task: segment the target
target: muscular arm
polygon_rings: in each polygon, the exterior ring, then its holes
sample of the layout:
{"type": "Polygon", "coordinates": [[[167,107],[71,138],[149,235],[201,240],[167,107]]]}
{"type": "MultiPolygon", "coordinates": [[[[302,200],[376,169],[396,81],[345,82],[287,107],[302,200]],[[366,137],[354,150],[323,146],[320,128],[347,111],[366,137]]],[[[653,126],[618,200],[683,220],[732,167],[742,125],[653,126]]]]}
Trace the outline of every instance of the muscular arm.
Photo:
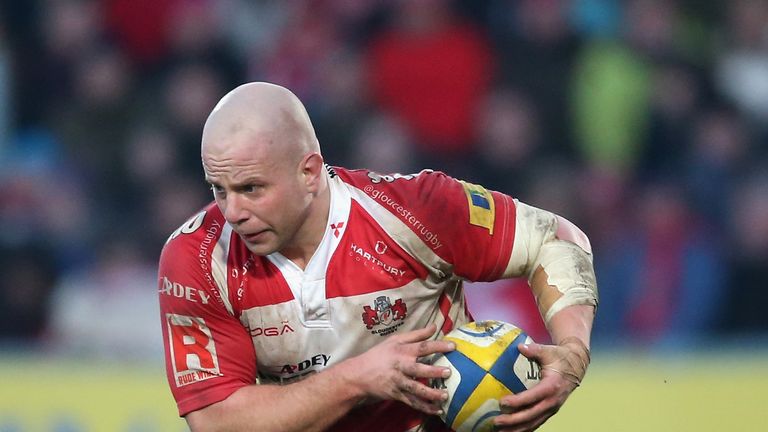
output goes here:
{"type": "Polygon", "coordinates": [[[241,388],[224,400],[188,414],[186,418],[191,430],[195,432],[256,430],[273,431],[323,431],[345,414],[365,396],[360,386],[350,385],[345,369],[350,366],[342,363],[321,373],[315,374],[302,381],[284,386],[272,385],[252,385],[241,388]]]}
{"type": "Polygon", "coordinates": [[[585,235],[574,225],[560,216],[519,203],[518,208],[515,248],[508,269],[527,275],[542,316],[555,345],[532,344],[519,346],[523,355],[538,362],[542,368],[542,380],[538,385],[529,390],[502,398],[500,402],[504,413],[494,420],[499,431],[531,431],[537,428],[558,411],[585,376],[590,360],[590,335],[597,302],[597,290],[592,263],[591,248],[585,235]]]}
{"type": "Polygon", "coordinates": [[[365,398],[398,400],[414,408],[429,414],[437,414],[440,402],[447,395],[444,390],[433,389],[417,381],[416,378],[432,378],[445,377],[446,368],[431,366],[418,362],[419,358],[438,352],[448,352],[456,347],[451,342],[429,340],[437,330],[433,324],[425,328],[389,337],[385,341],[366,352],[298,382],[283,386],[271,385],[252,385],[240,388],[224,400],[188,414],[186,418],[193,432],[226,431],[324,431],[365,398]]]}

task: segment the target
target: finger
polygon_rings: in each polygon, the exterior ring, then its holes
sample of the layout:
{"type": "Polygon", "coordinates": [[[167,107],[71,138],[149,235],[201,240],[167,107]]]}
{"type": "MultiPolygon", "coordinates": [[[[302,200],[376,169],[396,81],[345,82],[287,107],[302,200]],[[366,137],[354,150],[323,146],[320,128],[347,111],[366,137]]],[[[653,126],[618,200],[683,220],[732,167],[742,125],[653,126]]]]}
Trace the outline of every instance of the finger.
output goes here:
{"type": "Polygon", "coordinates": [[[421,329],[417,329],[412,331],[406,332],[400,335],[404,343],[409,343],[421,341],[425,340],[429,338],[435,334],[436,326],[433,322],[426,327],[421,329]]]}
{"type": "Polygon", "coordinates": [[[554,363],[563,359],[567,349],[557,346],[532,343],[530,344],[519,344],[518,349],[525,357],[535,361],[542,367],[554,363]]]}
{"type": "Polygon", "coordinates": [[[433,402],[429,402],[419,398],[415,395],[407,393],[401,393],[399,400],[400,400],[413,408],[428,414],[433,415],[438,415],[442,414],[442,407],[440,403],[433,402]]]}
{"type": "Polygon", "coordinates": [[[533,405],[545,399],[553,396],[558,393],[558,387],[557,383],[560,378],[551,376],[545,376],[536,386],[519,393],[505,396],[500,399],[500,405],[507,407],[513,411],[523,409],[528,406],[533,405]]]}
{"type": "Polygon", "coordinates": [[[544,346],[540,344],[534,343],[524,344],[520,343],[518,347],[519,352],[529,359],[538,361],[541,365],[542,355],[544,350],[544,346]]]}
{"type": "Polygon", "coordinates": [[[417,362],[413,363],[400,365],[400,369],[406,376],[417,378],[448,378],[451,372],[450,368],[438,366],[433,366],[426,364],[417,362]]]}
{"type": "Polygon", "coordinates": [[[432,341],[428,340],[426,341],[422,341],[416,344],[412,344],[413,354],[417,357],[422,357],[437,353],[444,353],[453,351],[456,347],[455,343],[451,341],[439,340],[432,341]]]}
{"type": "Polygon", "coordinates": [[[546,399],[539,402],[511,412],[505,411],[495,419],[495,424],[501,426],[516,426],[533,423],[539,420],[542,422],[554,414],[560,407],[554,399],[546,399]]]}
{"type": "Polygon", "coordinates": [[[398,383],[398,387],[402,393],[412,394],[422,400],[441,403],[446,400],[447,400],[448,394],[447,390],[432,388],[419,381],[403,376],[401,380],[398,383]]]}

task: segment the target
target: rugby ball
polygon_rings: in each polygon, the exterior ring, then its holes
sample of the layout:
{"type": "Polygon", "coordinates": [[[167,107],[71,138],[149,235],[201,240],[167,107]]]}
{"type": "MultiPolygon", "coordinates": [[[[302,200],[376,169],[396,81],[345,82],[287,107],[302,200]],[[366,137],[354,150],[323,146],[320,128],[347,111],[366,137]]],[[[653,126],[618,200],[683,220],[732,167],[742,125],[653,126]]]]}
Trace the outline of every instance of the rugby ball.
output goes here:
{"type": "Polygon", "coordinates": [[[523,330],[512,324],[500,321],[479,321],[466,324],[456,328],[446,335],[443,339],[455,342],[457,350],[443,354],[437,354],[432,358],[433,364],[450,368],[452,373],[448,378],[430,380],[431,387],[447,389],[449,396],[443,405],[441,419],[456,432],[489,432],[493,430],[493,418],[500,414],[499,399],[505,395],[519,393],[536,385],[541,380],[541,370],[537,362],[528,359],[518,351],[518,344],[534,342],[523,330]]]}

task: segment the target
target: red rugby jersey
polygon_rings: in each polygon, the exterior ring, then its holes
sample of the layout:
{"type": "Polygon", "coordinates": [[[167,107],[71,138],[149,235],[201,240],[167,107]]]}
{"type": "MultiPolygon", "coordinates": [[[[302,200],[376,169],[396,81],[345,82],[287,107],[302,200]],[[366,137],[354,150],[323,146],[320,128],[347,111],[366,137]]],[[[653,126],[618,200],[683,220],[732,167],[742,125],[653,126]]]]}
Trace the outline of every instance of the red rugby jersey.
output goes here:
{"type": "MultiPolygon", "coordinates": [[[[509,263],[515,232],[515,203],[510,197],[427,170],[411,175],[382,175],[367,171],[328,167],[331,202],[327,231],[304,271],[277,252],[267,256],[253,256],[213,202],[172,234],[163,250],[159,270],[159,293],[168,379],[181,416],[224,399],[240,387],[260,382],[289,382],[366,351],[391,334],[422,328],[431,323],[437,323],[437,338],[469,320],[461,280],[486,281],[500,278],[509,263]]],[[[331,429],[335,431],[371,430],[408,431],[425,421],[424,415],[398,402],[387,401],[352,411],[331,429]]]]}

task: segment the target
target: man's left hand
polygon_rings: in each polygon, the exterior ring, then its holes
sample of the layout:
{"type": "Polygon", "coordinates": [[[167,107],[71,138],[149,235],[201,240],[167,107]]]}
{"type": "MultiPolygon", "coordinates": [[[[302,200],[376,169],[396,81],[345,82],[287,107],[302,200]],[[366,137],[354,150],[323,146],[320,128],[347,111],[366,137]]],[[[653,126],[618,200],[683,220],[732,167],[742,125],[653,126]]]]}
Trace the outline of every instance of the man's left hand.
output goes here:
{"type": "Polygon", "coordinates": [[[581,341],[569,338],[562,341],[560,345],[545,345],[533,343],[519,346],[520,352],[526,357],[536,361],[541,365],[542,377],[541,382],[532,388],[520,393],[503,397],[500,401],[502,414],[495,418],[496,431],[513,432],[534,431],[559,410],[569,396],[581,382],[589,362],[589,350],[581,341]]]}

